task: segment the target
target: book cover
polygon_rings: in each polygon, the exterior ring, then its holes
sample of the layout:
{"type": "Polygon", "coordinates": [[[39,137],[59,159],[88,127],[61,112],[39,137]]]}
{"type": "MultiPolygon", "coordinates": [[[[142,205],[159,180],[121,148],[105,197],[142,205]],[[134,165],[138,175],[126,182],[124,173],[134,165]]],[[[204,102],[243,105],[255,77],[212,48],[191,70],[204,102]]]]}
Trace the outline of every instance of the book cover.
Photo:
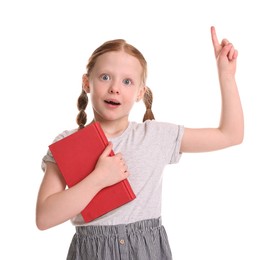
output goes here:
{"type": "MultiPolygon", "coordinates": [[[[71,187],[83,179],[94,170],[96,164],[98,159],[108,144],[108,141],[99,123],[98,122],[94,122],[70,135],[48,146],[49,147],[60,171],[64,178],[68,187],[71,187]]],[[[106,187],[96,194],[96,195],[81,213],[85,222],[89,222],[107,213],[112,210],[121,206],[131,201],[136,197],[127,179],[126,179],[111,186],[106,187]]],[[[114,155],[113,150],[110,155],[110,156],[114,155]]]]}

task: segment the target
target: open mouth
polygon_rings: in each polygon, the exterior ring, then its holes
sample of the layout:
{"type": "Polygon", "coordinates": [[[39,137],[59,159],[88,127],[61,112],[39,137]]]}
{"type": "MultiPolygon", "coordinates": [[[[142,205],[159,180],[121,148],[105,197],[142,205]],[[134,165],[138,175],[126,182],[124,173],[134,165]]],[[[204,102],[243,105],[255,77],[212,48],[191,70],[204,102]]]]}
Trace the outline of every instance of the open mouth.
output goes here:
{"type": "Polygon", "coordinates": [[[104,102],[108,104],[117,106],[121,104],[120,102],[112,100],[104,100],[104,102]]]}

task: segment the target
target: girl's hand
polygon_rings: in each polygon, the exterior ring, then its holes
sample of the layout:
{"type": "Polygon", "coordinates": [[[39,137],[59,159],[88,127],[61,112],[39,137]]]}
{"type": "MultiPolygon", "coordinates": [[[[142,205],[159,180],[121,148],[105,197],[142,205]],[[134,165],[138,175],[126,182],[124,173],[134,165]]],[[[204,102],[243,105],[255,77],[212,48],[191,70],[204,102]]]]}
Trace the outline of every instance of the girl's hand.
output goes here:
{"type": "Polygon", "coordinates": [[[219,43],[216,33],[215,27],[213,25],[211,28],[211,34],[215,55],[217,61],[218,71],[220,76],[234,76],[236,72],[236,60],[238,56],[238,51],[234,48],[233,44],[228,41],[227,39],[223,39],[221,43],[219,43]]]}
{"type": "Polygon", "coordinates": [[[92,174],[96,174],[99,182],[102,187],[102,188],[113,185],[114,184],[122,180],[127,178],[129,175],[128,168],[121,154],[122,153],[117,153],[117,154],[113,156],[109,156],[112,149],[112,143],[109,143],[109,144],[103,152],[99,158],[97,163],[95,169],[92,174]]]}

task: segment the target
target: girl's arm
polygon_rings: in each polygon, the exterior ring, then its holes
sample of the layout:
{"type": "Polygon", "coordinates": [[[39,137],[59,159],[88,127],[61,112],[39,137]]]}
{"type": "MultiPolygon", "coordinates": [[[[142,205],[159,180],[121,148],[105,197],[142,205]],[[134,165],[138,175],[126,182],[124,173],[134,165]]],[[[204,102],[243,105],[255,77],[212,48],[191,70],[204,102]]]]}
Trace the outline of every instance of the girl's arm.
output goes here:
{"type": "Polygon", "coordinates": [[[101,155],[93,172],[90,174],[83,180],[69,189],[65,189],[66,185],[64,180],[56,164],[48,161],[46,164],[45,174],[38,194],[36,210],[36,222],[37,226],[40,230],[44,230],[62,223],[70,219],[80,213],[88,204],[95,195],[103,188],[116,183],[128,177],[129,174],[126,166],[121,154],[116,154],[115,156],[109,157],[112,147],[111,143],[101,155]]]}
{"type": "Polygon", "coordinates": [[[182,139],[181,146],[181,152],[203,152],[216,150],[239,144],[243,141],[244,129],[244,125],[243,112],[235,78],[236,66],[236,62],[238,54],[237,50],[235,50],[233,45],[229,41],[225,39],[219,44],[214,27],[211,27],[211,33],[214,50],[217,61],[218,75],[220,84],[222,104],[220,123],[218,128],[203,128],[199,129],[185,128],[185,132],[182,139]]]}

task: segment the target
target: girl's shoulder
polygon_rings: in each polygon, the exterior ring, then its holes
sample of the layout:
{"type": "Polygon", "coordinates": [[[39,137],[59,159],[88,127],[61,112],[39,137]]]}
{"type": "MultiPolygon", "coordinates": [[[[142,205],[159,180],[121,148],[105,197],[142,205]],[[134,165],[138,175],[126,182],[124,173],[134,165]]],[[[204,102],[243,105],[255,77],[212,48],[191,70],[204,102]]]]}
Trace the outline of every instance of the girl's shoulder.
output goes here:
{"type": "Polygon", "coordinates": [[[180,127],[184,127],[179,125],[178,125],[174,123],[162,122],[163,121],[150,120],[146,120],[146,121],[141,123],[131,122],[131,127],[136,129],[153,130],[151,131],[165,130],[174,129],[180,127]]]}
{"type": "Polygon", "coordinates": [[[183,133],[184,129],[184,125],[179,125],[172,123],[163,122],[154,120],[146,120],[145,122],[141,123],[131,122],[130,130],[129,132],[133,133],[136,137],[136,135],[145,136],[149,136],[153,138],[165,138],[170,135],[173,136],[183,133]]]}
{"type": "Polygon", "coordinates": [[[78,129],[72,129],[70,130],[65,130],[60,133],[54,138],[53,142],[56,142],[76,132],[77,132],[78,129]]]}

